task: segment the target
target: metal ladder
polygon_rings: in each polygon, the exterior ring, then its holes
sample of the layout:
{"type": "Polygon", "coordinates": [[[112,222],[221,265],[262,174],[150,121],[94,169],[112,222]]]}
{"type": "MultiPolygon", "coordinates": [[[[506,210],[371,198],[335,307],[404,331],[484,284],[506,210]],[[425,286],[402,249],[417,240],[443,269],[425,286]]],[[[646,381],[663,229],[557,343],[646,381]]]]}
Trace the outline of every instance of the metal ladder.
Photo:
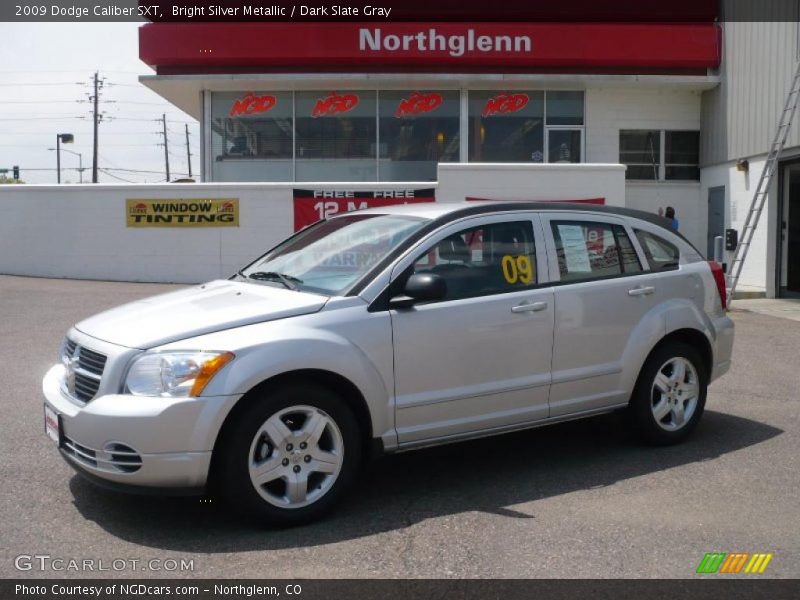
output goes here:
{"type": "Polygon", "coordinates": [[[735,251],[728,278],[728,300],[732,301],[747,254],[767,198],[769,188],[787,139],[800,97],[800,64],[798,64],[783,111],[780,116],[778,127],[767,157],[766,161],[747,214],[740,241],[735,251]]]}

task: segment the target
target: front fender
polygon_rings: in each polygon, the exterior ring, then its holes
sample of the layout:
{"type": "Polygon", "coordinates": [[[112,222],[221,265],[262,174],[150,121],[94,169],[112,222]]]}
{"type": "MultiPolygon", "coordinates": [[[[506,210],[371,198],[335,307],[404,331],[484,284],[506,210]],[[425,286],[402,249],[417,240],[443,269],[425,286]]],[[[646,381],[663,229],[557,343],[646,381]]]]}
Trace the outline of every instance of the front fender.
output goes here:
{"type": "MultiPolygon", "coordinates": [[[[370,318],[362,320],[357,332],[350,331],[347,336],[327,328],[314,327],[314,321],[325,317],[321,314],[253,325],[186,340],[171,346],[206,348],[232,351],[237,357],[211,380],[201,396],[242,395],[268,379],[290,372],[309,369],[326,371],[345,378],[357,388],[367,403],[374,437],[382,437],[389,446],[393,445],[394,420],[393,397],[391,392],[391,333],[388,319],[370,318]],[[300,323],[301,318],[312,322],[307,324],[300,323]],[[368,346],[360,345],[363,339],[368,346]]],[[[234,406],[229,406],[220,424],[234,406]]]]}

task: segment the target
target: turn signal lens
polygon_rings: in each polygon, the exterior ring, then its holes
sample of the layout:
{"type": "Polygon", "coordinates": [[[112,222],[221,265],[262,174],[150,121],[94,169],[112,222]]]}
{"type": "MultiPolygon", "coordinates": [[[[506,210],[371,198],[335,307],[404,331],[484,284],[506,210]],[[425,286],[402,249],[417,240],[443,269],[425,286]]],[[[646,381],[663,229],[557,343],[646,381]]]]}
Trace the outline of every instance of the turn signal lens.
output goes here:
{"type": "Polygon", "coordinates": [[[207,385],[216,374],[219,371],[227,364],[235,358],[235,354],[228,352],[224,352],[203,364],[199,374],[196,377],[190,393],[191,396],[196,397],[200,395],[207,385]]]}

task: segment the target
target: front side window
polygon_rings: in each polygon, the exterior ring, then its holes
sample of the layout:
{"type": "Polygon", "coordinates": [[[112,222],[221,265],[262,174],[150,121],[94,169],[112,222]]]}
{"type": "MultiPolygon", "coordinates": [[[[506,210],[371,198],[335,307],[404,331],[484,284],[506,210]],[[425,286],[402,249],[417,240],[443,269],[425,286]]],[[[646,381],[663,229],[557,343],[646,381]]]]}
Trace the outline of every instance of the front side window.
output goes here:
{"type": "Polygon", "coordinates": [[[401,215],[351,214],[320,222],[288,240],[240,272],[241,276],[253,282],[328,295],[338,295],[355,283],[428,221],[421,218],[401,215]]]}
{"type": "Polygon", "coordinates": [[[523,290],[537,285],[536,258],[532,226],[530,221],[515,221],[511,222],[487,224],[466,229],[450,236],[439,242],[414,263],[413,273],[435,273],[444,279],[447,286],[446,301],[523,290]]]}
{"type": "Polygon", "coordinates": [[[651,270],[654,271],[673,270],[679,267],[680,254],[678,249],[675,245],[652,233],[636,229],[635,233],[645,254],[651,270]]]}
{"type": "Polygon", "coordinates": [[[379,111],[380,115],[379,134],[379,173],[381,181],[432,181],[437,178],[437,162],[458,162],[460,142],[460,95],[458,91],[387,91],[379,93],[379,111]]]}
{"type": "Polygon", "coordinates": [[[642,268],[635,251],[623,227],[606,223],[579,221],[552,221],[551,226],[556,247],[561,282],[579,281],[611,277],[641,272],[642,268]]]}

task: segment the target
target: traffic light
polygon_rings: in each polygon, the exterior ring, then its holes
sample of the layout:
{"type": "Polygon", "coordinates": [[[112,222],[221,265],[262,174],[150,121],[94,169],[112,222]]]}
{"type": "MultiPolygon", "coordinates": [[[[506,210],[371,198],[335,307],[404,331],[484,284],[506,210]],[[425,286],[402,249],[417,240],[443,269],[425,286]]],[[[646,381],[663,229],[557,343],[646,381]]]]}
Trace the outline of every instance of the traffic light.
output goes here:
{"type": "Polygon", "coordinates": [[[19,166],[14,165],[12,169],[13,171],[13,179],[15,180],[19,180],[20,178],[19,170],[19,166]]]}

